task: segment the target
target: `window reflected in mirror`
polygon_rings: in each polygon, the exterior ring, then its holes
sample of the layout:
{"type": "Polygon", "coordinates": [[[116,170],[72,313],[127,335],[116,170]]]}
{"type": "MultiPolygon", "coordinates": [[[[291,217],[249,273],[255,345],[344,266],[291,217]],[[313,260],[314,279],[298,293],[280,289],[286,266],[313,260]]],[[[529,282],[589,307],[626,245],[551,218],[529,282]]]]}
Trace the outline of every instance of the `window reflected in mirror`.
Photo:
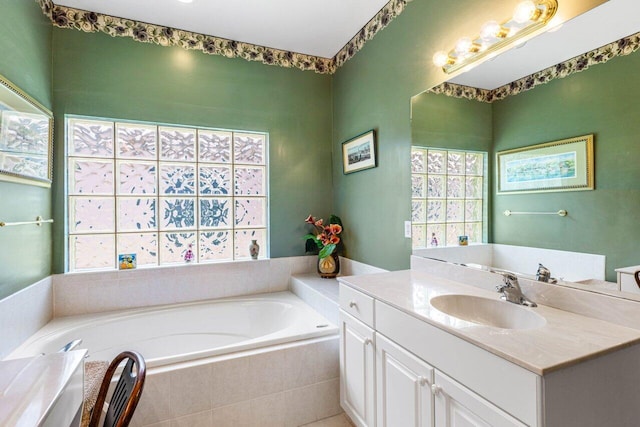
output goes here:
{"type": "Polygon", "coordinates": [[[24,183],[48,187],[51,183],[51,158],[53,119],[52,113],[9,81],[0,76],[0,180],[24,183]]]}
{"type": "Polygon", "coordinates": [[[486,223],[485,212],[487,192],[485,179],[487,166],[487,153],[479,152],[416,147],[412,147],[411,157],[412,201],[412,240],[413,250],[431,247],[463,245],[470,243],[481,243],[486,241],[486,223]]]}

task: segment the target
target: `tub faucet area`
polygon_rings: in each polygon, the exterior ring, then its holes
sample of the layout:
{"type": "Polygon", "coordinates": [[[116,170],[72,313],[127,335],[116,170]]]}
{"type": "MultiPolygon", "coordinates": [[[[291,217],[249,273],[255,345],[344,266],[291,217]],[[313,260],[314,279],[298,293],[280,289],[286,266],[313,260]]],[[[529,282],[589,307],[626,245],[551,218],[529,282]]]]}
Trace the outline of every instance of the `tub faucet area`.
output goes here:
{"type": "Polygon", "coordinates": [[[504,284],[496,286],[497,291],[503,294],[502,299],[509,302],[530,307],[536,307],[537,304],[525,297],[520,287],[517,277],[511,273],[499,273],[503,275],[504,284]]]}
{"type": "Polygon", "coordinates": [[[557,279],[551,277],[551,273],[549,269],[542,264],[540,262],[536,273],[536,280],[542,282],[555,284],[557,283],[557,279]]]}

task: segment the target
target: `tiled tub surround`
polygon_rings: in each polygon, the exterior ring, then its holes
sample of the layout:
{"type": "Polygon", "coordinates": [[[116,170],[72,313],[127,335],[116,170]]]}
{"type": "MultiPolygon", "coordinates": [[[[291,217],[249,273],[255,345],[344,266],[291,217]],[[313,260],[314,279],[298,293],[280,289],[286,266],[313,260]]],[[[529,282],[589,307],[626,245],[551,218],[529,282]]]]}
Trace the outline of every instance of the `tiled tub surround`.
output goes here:
{"type": "Polygon", "coordinates": [[[288,291],[266,294],[166,306],[142,308],[56,318],[8,357],[20,357],[45,351],[55,351],[61,344],[80,334],[93,357],[109,359],[125,347],[140,351],[148,360],[148,373],[142,400],[134,418],[133,426],[157,425],[172,426],[216,425],[251,426],[298,426],[340,414],[337,328],[288,291]],[[218,338],[222,340],[220,349],[191,348],[202,343],[210,344],[218,338]],[[180,318],[186,322],[186,331],[174,326],[180,318]],[[231,344],[227,341],[236,336],[247,338],[231,344]],[[122,341],[120,346],[110,341],[118,337],[122,341]],[[175,350],[175,356],[165,354],[169,348],[175,350]],[[142,327],[146,327],[140,338],[135,337],[142,327]],[[92,329],[99,335],[91,338],[92,329]]]}
{"type": "Polygon", "coordinates": [[[338,340],[336,328],[332,327],[333,334],[327,336],[302,340],[155,367],[152,359],[148,367],[144,392],[132,422],[132,426],[231,426],[235,427],[274,426],[298,426],[340,414],[339,395],[338,340]]]}
{"type": "Polygon", "coordinates": [[[231,426],[235,427],[274,426],[299,426],[341,413],[339,397],[338,337],[309,340],[200,361],[194,363],[173,365],[169,368],[153,368],[148,371],[144,393],[134,416],[132,425],[165,427],[182,426],[231,426]]]}
{"type": "Polygon", "coordinates": [[[535,275],[539,262],[551,270],[552,277],[559,278],[572,282],[590,279],[605,280],[605,256],[601,255],[530,247],[498,244],[478,244],[476,245],[441,247],[413,250],[414,255],[439,259],[459,263],[474,263],[531,275],[535,275]]]}
{"type": "Polygon", "coordinates": [[[317,258],[312,256],[277,258],[226,263],[182,265],[171,267],[161,267],[145,269],[53,275],[53,307],[54,317],[101,312],[129,308],[169,304],[253,294],[284,291],[288,289],[291,275],[314,271],[317,258]]]}
{"type": "MultiPolygon", "coordinates": [[[[290,288],[290,276],[310,274],[316,270],[317,256],[302,256],[215,264],[184,265],[125,271],[112,271],[55,275],[45,278],[22,290],[0,301],[0,359],[4,358],[28,338],[55,317],[101,312],[127,308],[176,303],[252,294],[283,291],[290,288]]],[[[344,275],[369,273],[370,266],[343,258],[342,264],[344,275]]]]}
{"type": "Polygon", "coordinates": [[[51,277],[47,277],[16,293],[0,300],[0,361],[28,338],[51,320],[53,316],[53,294],[51,277]]]}
{"type": "MultiPolygon", "coordinates": [[[[251,426],[300,426],[342,413],[339,403],[338,336],[332,333],[328,336],[312,338],[299,337],[296,341],[254,349],[150,368],[143,398],[134,418],[133,425],[180,426],[216,425],[251,426]]],[[[57,275],[46,279],[0,302],[2,350],[4,357],[53,318],[102,312],[119,309],[196,301],[223,297],[284,291],[288,289],[291,275],[315,272],[317,257],[308,256],[219,264],[181,266],[127,271],[57,275]]]]}
{"type": "MultiPolygon", "coordinates": [[[[292,275],[290,285],[291,291],[334,324],[339,324],[339,307],[338,303],[339,295],[338,283],[337,279],[330,279],[320,278],[316,272],[311,272],[292,275]]],[[[340,257],[340,265],[341,267],[340,276],[348,276],[386,272],[386,270],[346,258],[340,257]]]]}
{"type": "MultiPolygon", "coordinates": [[[[217,425],[250,426],[299,426],[342,413],[339,403],[338,341],[336,336],[328,336],[219,356],[150,369],[142,402],[136,413],[134,425],[179,426],[217,425]]],[[[291,276],[315,277],[317,256],[306,256],[219,264],[190,265],[160,268],[59,275],[46,278],[0,302],[0,359],[5,357],[53,318],[116,310],[288,290],[291,276]]],[[[341,262],[343,274],[352,275],[382,271],[342,257],[341,262]]],[[[332,285],[337,288],[337,281],[322,281],[317,285],[332,285]]]]}

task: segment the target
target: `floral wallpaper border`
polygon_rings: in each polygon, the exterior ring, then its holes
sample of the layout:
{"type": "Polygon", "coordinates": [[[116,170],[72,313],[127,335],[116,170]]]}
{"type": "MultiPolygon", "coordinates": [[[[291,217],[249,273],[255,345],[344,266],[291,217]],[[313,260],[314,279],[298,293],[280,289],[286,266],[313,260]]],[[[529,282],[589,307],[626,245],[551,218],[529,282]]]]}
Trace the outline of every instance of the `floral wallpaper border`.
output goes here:
{"type": "Polygon", "coordinates": [[[380,31],[386,27],[398,16],[403,12],[406,6],[411,0],[390,0],[333,58],[336,70],[355,55],[358,51],[362,49],[365,43],[370,40],[380,31]]]}
{"type": "MultiPolygon", "coordinates": [[[[332,59],[286,51],[167,27],[56,5],[52,0],[36,0],[43,12],[56,27],[76,29],[87,32],[103,32],[112,36],[129,37],[139,42],[154,43],[163,46],[178,46],[186,49],[199,50],[207,54],[225,56],[230,58],[237,57],[270,65],[298,68],[302,70],[311,70],[321,74],[333,74],[341,66],[354,56],[364,45],[402,13],[411,0],[390,0],[332,59]]],[[[586,69],[594,65],[604,63],[615,57],[628,55],[640,49],[640,32],[588,52],[515,81],[493,90],[479,89],[445,82],[427,91],[449,96],[476,100],[490,103],[528,90],[557,78],[563,78],[586,69]]]]}
{"type": "Polygon", "coordinates": [[[628,55],[640,49],[640,32],[634,34],[580,55],[566,61],[550,67],[500,87],[493,90],[480,89],[446,82],[429,90],[428,93],[442,94],[453,97],[470,99],[489,103],[533,89],[554,79],[563,78],[575,73],[583,71],[594,65],[605,63],[616,57],[628,55]]]}
{"type": "Polygon", "coordinates": [[[332,59],[303,54],[216,37],[107,15],[54,4],[53,0],[36,0],[44,13],[56,27],[75,29],[86,32],[102,32],[114,37],[128,37],[140,42],[157,44],[163,46],[177,46],[191,50],[198,50],[208,54],[225,56],[231,58],[238,57],[250,61],[257,61],[265,64],[298,68],[302,70],[311,70],[321,74],[333,74],[336,69],[352,57],[363,47],[365,42],[373,38],[377,32],[384,28],[403,11],[408,0],[390,0],[332,59]]]}

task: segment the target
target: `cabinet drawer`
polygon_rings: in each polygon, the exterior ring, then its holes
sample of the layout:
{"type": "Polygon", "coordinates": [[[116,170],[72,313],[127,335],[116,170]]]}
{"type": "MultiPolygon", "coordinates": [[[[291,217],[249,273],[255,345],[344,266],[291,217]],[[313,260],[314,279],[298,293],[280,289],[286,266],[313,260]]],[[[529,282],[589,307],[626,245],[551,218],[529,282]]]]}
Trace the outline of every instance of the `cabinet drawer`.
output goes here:
{"type": "Polygon", "coordinates": [[[339,293],[339,303],[342,310],[371,327],[374,327],[374,300],[373,298],[343,284],[340,284],[339,293]]]}

